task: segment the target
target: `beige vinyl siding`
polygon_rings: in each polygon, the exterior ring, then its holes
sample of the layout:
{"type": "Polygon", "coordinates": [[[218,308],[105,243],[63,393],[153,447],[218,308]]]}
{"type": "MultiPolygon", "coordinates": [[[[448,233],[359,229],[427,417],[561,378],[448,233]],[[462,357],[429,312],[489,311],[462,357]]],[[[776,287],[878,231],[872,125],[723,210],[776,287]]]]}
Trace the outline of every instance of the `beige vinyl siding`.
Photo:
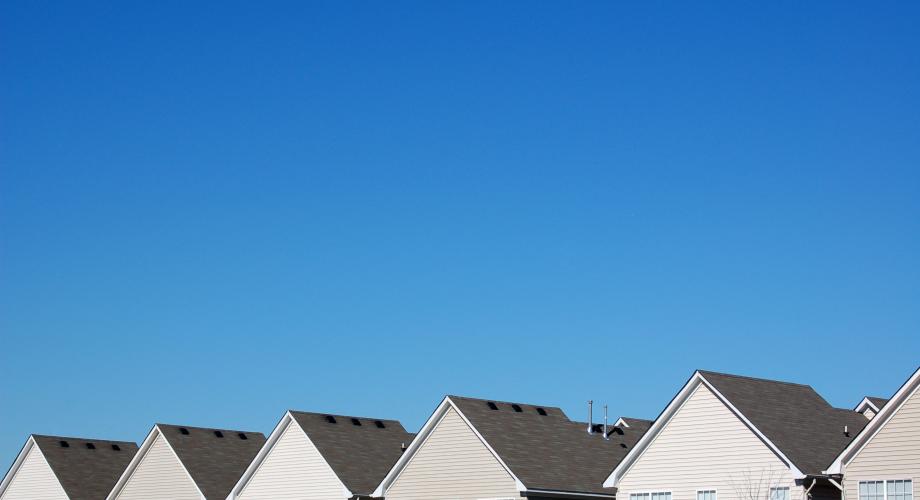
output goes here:
{"type": "Polygon", "coordinates": [[[60,483],[37,446],[33,445],[22,462],[19,469],[0,498],[4,500],[67,500],[68,498],[60,483]]]}
{"type": "Polygon", "coordinates": [[[845,467],[844,474],[846,500],[859,500],[858,489],[858,481],[912,479],[913,483],[913,495],[916,500],[920,494],[920,488],[917,483],[920,482],[920,384],[902,405],[845,467]]]}
{"type": "Polygon", "coordinates": [[[345,487],[300,427],[294,422],[290,422],[242,491],[238,498],[242,500],[325,500],[345,498],[345,487]]]}
{"type": "Polygon", "coordinates": [[[196,486],[162,435],[158,435],[116,498],[120,500],[200,500],[201,496],[196,486]]]}
{"type": "Polygon", "coordinates": [[[870,408],[866,408],[863,412],[863,414],[866,418],[871,420],[875,415],[875,411],[870,408]]]}
{"type": "Polygon", "coordinates": [[[702,383],[694,391],[620,481],[617,497],[628,500],[630,493],[649,492],[672,492],[672,500],[696,500],[697,490],[717,490],[717,500],[731,500],[754,497],[767,499],[770,486],[790,487],[790,500],[801,498],[801,489],[795,486],[793,477],[788,468],[742,421],[702,383]]]}
{"type": "Polygon", "coordinates": [[[450,408],[445,414],[385,494],[386,500],[464,500],[508,498],[520,498],[515,481],[454,409],[450,408]]]}

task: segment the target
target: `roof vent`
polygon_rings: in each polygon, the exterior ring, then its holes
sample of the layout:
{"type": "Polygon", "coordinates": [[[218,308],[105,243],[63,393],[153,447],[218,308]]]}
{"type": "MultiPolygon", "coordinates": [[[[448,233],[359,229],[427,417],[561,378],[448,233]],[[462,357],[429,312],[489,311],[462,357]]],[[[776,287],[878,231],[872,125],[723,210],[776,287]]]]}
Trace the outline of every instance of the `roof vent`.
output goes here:
{"type": "Polygon", "coordinates": [[[603,425],[601,424],[592,424],[591,427],[591,433],[602,433],[603,431],[603,425]]]}
{"type": "Polygon", "coordinates": [[[351,423],[355,426],[361,426],[362,424],[360,420],[356,418],[351,418],[351,423]]]}
{"type": "Polygon", "coordinates": [[[88,443],[90,442],[86,443],[85,444],[86,448],[92,450],[96,449],[95,445],[92,443],[88,443]]]}
{"type": "Polygon", "coordinates": [[[382,429],[385,428],[385,424],[380,420],[375,420],[375,426],[382,429]]]}
{"type": "Polygon", "coordinates": [[[848,430],[848,426],[846,424],[844,427],[844,434],[846,437],[850,437],[850,434],[848,430]]]}
{"type": "Polygon", "coordinates": [[[60,447],[67,448],[69,447],[69,443],[67,441],[63,440],[62,439],[59,443],[60,447]]]}
{"type": "Polygon", "coordinates": [[[116,444],[112,444],[111,447],[112,450],[115,451],[121,451],[121,450],[120,446],[116,444]]]}
{"type": "Polygon", "coordinates": [[[401,451],[404,452],[405,452],[407,448],[407,444],[404,442],[402,442],[401,445],[401,451]]]}
{"type": "Polygon", "coordinates": [[[488,402],[487,404],[490,409],[493,410],[498,410],[498,409],[497,405],[493,402],[488,402]]]}
{"type": "Polygon", "coordinates": [[[238,432],[238,437],[242,440],[247,440],[248,438],[248,437],[245,433],[241,432],[239,434],[238,432]]]}
{"type": "Polygon", "coordinates": [[[325,418],[327,422],[333,424],[337,423],[337,422],[334,416],[330,415],[326,415],[325,418]]]}
{"type": "Polygon", "coordinates": [[[215,430],[214,433],[214,435],[218,438],[222,438],[224,437],[223,433],[219,430],[215,430]]]}
{"type": "Polygon", "coordinates": [[[627,445],[624,443],[620,443],[620,446],[623,448],[627,448],[627,445]]]}
{"type": "Polygon", "coordinates": [[[187,428],[181,427],[179,429],[180,434],[185,435],[189,435],[189,431],[187,428]]]}
{"type": "Polygon", "coordinates": [[[540,407],[537,407],[536,410],[539,415],[543,416],[547,416],[547,413],[545,409],[540,407]]]}
{"type": "Polygon", "coordinates": [[[518,405],[516,404],[512,404],[512,409],[516,412],[522,412],[522,408],[518,405]]]}

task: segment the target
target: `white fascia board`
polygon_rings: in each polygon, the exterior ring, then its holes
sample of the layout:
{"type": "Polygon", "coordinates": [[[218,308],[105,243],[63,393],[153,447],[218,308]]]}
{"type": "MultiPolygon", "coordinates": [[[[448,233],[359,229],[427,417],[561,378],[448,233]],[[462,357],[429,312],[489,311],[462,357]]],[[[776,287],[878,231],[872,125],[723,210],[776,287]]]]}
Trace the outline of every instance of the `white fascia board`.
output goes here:
{"type": "MultiPolygon", "coordinates": [[[[148,434],[138,451],[120,477],[113,489],[106,498],[106,500],[114,500],[122,490],[141,462],[148,451],[155,441],[156,437],[163,433],[156,424],[148,434]]],[[[181,466],[183,470],[198,492],[202,500],[206,498],[189,472],[170,444],[168,439],[164,437],[164,441],[171,452],[181,466]]]]}
{"type": "Polygon", "coordinates": [[[620,427],[629,428],[629,426],[626,422],[623,417],[619,417],[618,420],[612,425],[615,427],[619,426],[620,427]]]}
{"type": "Polygon", "coordinates": [[[414,456],[436,428],[449,409],[454,409],[462,419],[514,480],[518,492],[527,490],[524,485],[489,444],[449,397],[445,397],[432,414],[412,441],[407,449],[387,474],[374,492],[372,496],[382,498],[386,496],[386,492],[414,458],[414,456]]]}
{"type": "Polygon", "coordinates": [[[865,412],[866,408],[872,409],[875,413],[879,413],[879,408],[875,404],[870,401],[868,397],[864,397],[864,398],[857,406],[854,410],[859,413],[865,412]]]}
{"type": "Polygon", "coordinates": [[[830,475],[843,474],[845,467],[875,436],[913,395],[920,387],[920,366],[915,371],[884,406],[877,413],[862,430],[838,456],[825,472],[830,475]]]}
{"type": "Polygon", "coordinates": [[[34,447],[38,449],[41,454],[40,448],[38,448],[33,436],[30,435],[17,457],[0,484],[0,498],[4,494],[12,480],[22,465],[30,450],[34,447]]]}

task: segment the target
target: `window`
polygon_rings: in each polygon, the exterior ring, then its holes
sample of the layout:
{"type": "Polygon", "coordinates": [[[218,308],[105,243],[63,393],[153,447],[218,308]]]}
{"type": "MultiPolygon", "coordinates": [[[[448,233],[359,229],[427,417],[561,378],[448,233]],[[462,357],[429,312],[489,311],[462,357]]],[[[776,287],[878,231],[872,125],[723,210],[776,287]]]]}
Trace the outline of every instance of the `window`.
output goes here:
{"type": "Polygon", "coordinates": [[[884,483],[881,481],[864,481],[859,483],[859,496],[860,500],[884,500],[884,483]]]}
{"type": "Polygon", "coordinates": [[[642,493],[638,494],[630,494],[630,500],[649,500],[650,494],[648,493],[642,493]]]}
{"type": "Polygon", "coordinates": [[[650,493],[636,493],[630,494],[629,500],[671,500],[672,492],[654,492],[650,493]]]}
{"type": "Polygon", "coordinates": [[[912,492],[912,480],[889,480],[886,484],[887,500],[912,500],[913,497],[912,492]]]}
{"type": "Polygon", "coordinates": [[[651,500],[671,500],[671,493],[669,492],[661,492],[659,493],[652,493],[651,496],[651,500]]]}
{"type": "Polygon", "coordinates": [[[697,500],[717,500],[716,490],[697,490],[697,500]]]}
{"type": "Polygon", "coordinates": [[[790,491],[789,487],[771,487],[770,490],[770,500],[790,500],[790,491]]]}
{"type": "Polygon", "coordinates": [[[887,481],[863,481],[859,482],[859,500],[913,500],[912,484],[912,480],[889,480],[887,481]]]}

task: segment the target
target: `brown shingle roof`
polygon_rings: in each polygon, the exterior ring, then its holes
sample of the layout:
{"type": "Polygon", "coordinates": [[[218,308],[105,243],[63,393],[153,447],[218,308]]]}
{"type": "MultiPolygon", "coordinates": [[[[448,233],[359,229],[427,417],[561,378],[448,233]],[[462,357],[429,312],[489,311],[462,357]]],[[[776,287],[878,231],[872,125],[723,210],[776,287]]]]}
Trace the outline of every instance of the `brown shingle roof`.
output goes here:
{"type": "Polygon", "coordinates": [[[57,436],[33,435],[34,440],[68,496],[72,500],[103,500],[111,490],[137,451],[138,445],[132,442],[116,441],[57,436]],[[62,446],[61,441],[68,443],[67,447],[62,446]]]}

